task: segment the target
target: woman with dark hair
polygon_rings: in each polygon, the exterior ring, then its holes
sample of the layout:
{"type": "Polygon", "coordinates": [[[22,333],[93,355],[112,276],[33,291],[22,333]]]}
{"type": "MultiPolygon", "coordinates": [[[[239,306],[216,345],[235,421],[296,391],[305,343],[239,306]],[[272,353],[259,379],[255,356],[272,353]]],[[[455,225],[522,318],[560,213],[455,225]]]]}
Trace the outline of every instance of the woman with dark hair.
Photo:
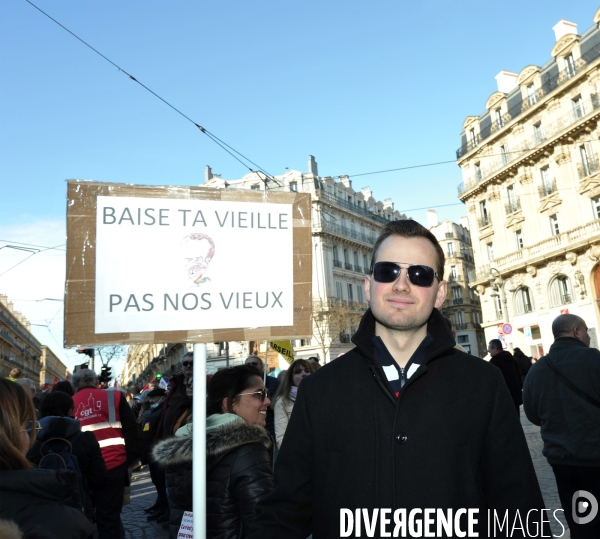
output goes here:
{"type": "Polygon", "coordinates": [[[314,372],[312,362],[302,359],[298,359],[292,363],[285,373],[283,380],[278,389],[274,397],[271,406],[274,410],[275,426],[275,432],[277,448],[280,448],[293,408],[299,385],[304,378],[314,372]]]}
{"type": "Polygon", "coordinates": [[[70,451],[77,459],[85,492],[85,512],[89,519],[93,518],[95,512],[90,493],[93,488],[102,482],[107,472],[105,464],[98,441],[92,432],[82,432],[80,422],[72,417],[74,405],[72,397],[64,392],[55,391],[46,394],[41,404],[39,422],[41,429],[37,436],[34,444],[28,452],[27,459],[38,467],[43,457],[52,449],[59,450],[63,447],[69,447],[70,451]]]}
{"type": "Polygon", "coordinates": [[[69,395],[72,396],[74,395],[74,390],[72,384],[67,380],[62,380],[64,381],[60,381],[54,385],[51,391],[52,393],[60,391],[69,395]]]}
{"type": "MultiPolygon", "coordinates": [[[[257,502],[274,488],[272,468],[272,444],[270,436],[264,427],[266,423],[266,411],[270,403],[268,392],[255,368],[245,365],[217,372],[210,381],[207,393],[207,430],[206,434],[207,452],[206,472],[207,478],[207,539],[242,539],[248,535],[253,521],[257,502]]],[[[170,537],[176,537],[183,512],[192,510],[192,436],[188,435],[161,441],[154,449],[153,454],[158,463],[166,468],[169,492],[172,503],[170,537]]],[[[185,433],[189,429],[183,428],[177,433],[185,433]]]]}
{"type": "Polygon", "coordinates": [[[4,379],[0,380],[0,519],[12,520],[18,525],[24,536],[39,539],[85,539],[92,538],[96,532],[96,528],[85,516],[79,506],[80,498],[75,473],[67,470],[34,470],[25,455],[35,440],[38,428],[32,399],[21,386],[4,379]]]}

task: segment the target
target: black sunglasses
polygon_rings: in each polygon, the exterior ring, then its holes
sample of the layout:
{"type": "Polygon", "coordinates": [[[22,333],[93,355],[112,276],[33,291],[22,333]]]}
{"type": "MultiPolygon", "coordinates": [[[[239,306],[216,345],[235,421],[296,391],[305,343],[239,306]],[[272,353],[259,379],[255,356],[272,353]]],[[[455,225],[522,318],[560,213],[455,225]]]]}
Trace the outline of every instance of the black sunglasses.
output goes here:
{"type": "MultiPolygon", "coordinates": [[[[421,287],[431,287],[433,283],[434,278],[440,279],[434,269],[425,265],[417,265],[405,264],[405,268],[407,272],[408,279],[413,285],[421,287]]],[[[397,280],[400,275],[402,267],[400,264],[393,262],[378,262],[373,267],[372,273],[375,281],[382,283],[391,283],[397,280]]]]}
{"type": "Polygon", "coordinates": [[[193,361],[184,361],[183,363],[182,361],[182,366],[186,367],[191,366],[193,365],[193,361]]]}

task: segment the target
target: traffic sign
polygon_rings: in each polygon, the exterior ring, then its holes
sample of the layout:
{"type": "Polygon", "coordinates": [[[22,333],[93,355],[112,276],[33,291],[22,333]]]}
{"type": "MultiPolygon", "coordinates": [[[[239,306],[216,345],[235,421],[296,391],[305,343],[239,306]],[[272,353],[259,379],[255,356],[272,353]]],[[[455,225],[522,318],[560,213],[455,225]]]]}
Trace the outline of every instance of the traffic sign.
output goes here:
{"type": "Polygon", "coordinates": [[[509,324],[507,323],[503,325],[502,328],[504,334],[509,335],[512,331],[512,326],[509,324]]]}

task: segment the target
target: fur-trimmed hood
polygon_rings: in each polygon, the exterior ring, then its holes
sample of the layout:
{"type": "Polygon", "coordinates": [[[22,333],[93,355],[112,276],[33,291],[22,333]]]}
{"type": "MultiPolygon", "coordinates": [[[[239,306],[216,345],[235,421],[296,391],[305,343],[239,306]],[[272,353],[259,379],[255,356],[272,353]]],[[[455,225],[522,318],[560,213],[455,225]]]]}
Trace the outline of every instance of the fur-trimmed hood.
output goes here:
{"type": "MultiPolygon", "coordinates": [[[[245,422],[236,422],[227,424],[207,432],[206,438],[207,450],[207,460],[218,460],[234,449],[240,446],[253,443],[260,443],[270,452],[272,443],[269,433],[263,427],[245,422]]],[[[191,464],[193,456],[192,447],[192,436],[178,438],[174,437],[162,441],[156,444],[152,451],[153,458],[161,467],[173,467],[191,464]]]]}

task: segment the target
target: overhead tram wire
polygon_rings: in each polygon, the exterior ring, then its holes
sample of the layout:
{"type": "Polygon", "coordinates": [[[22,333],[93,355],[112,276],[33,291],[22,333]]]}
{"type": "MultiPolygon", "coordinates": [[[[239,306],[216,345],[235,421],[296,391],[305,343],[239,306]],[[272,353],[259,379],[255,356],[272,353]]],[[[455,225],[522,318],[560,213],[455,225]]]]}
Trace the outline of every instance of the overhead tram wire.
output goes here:
{"type": "MultiPolygon", "coordinates": [[[[29,0],[24,0],[78,40],[131,79],[187,120],[197,127],[200,131],[224,150],[252,173],[257,172],[231,152],[234,152],[250,163],[254,165],[270,179],[274,181],[281,186],[281,183],[261,167],[249,159],[202,126],[197,123],[177,108],[163,98],[124,69],[111,60],[74,33],[29,0]]],[[[268,183],[263,179],[266,187],[268,183]]]]}

